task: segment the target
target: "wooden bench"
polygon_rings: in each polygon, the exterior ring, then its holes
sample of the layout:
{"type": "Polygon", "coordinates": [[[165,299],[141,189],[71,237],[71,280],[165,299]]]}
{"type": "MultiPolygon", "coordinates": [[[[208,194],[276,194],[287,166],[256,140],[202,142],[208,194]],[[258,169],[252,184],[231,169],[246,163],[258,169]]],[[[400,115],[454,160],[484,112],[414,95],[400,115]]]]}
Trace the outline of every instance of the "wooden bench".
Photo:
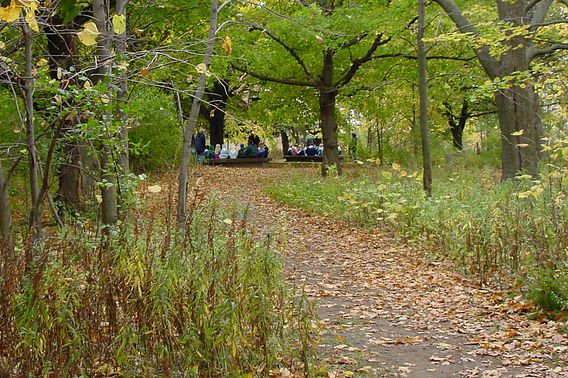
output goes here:
{"type": "MultiPolygon", "coordinates": [[[[306,156],[308,155],[300,156],[284,155],[284,158],[286,162],[322,162],[323,160],[323,156],[306,156]]],[[[340,161],[344,159],[343,155],[339,155],[340,161]]]]}
{"type": "Polygon", "coordinates": [[[216,166],[218,165],[230,167],[267,167],[272,159],[270,158],[238,158],[234,159],[219,159],[217,160],[213,159],[205,160],[205,164],[216,166]]]}

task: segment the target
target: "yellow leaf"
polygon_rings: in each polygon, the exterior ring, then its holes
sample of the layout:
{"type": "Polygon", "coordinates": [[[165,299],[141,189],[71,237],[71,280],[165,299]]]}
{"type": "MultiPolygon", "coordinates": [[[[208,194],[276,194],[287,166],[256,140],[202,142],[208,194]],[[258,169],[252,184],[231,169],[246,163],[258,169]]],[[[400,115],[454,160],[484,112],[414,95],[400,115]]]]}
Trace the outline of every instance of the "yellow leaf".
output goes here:
{"type": "Polygon", "coordinates": [[[100,98],[102,103],[107,104],[110,102],[110,98],[106,94],[102,94],[100,98]]]}
{"type": "Polygon", "coordinates": [[[100,33],[99,32],[94,22],[93,21],[89,21],[84,24],[84,28],[82,32],[77,33],[79,39],[83,44],[88,46],[95,45],[96,43],[96,39],[100,33]]]}
{"type": "Polygon", "coordinates": [[[205,74],[208,77],[212,76],[210,75],[212,74],[208,71],[206,66],[205,63],[200,63],[195,67],[197,72],[201,74],[205,74]]]}
{"type": "Polygon", "coordinates": [[[393,163],[392,166],[392,168],[396,171],[400,170],[400,165],[396,163],[393,163]]]}
{"type": "Polygon", "coordinates": [[[234,222],[230,219],[225,219],[222,221],[226,224],[230,225],[234,222]]]}
{"type": "Polygon", "coordinates": [[[13,0],[9,6],[0,8],[0,20],[7,22],[12,22],[16,21],[19,17],[22,10],[22,7],[17,5],[15,1],[13,0]]]}
{"type": "Polygon", "coordinates": [[[144,77],[148,77],[150,74],[150,69],[146,67],[145,67],[140,70],[140,75],[144,77]]]}
{"type": "Polygon", "coordinates": [[[524,129],[521,129],[521,130],[511,133],[511,136],[522,136],[524,133],[524,129]]]}
{"type": "Polygon", "coordinates": [[[226,54],[226,55],[230,55],[232,52],[232,41],[230,37],[229,36],[225,36],[223,42],[223,48],[226,54]]]}
{"type": "Polygon", "coordinates": [[[148,192],[153,193],[157,193],[161,192],[162,189],[161,186],[157,185],[153,185],[155,186],[150,186],[147,188],[148,192]]]}
{"type": "Polygon", "coordinates": [[[126,30],[126,17],[125,15],[121,15],[115,14],[112,18],[113,29],[115,33],[115,34],[119,35],[124,33],[126,30]]]}
{"type": "Polygon", "coordinates": [[[529,144],[523,143],[515,145],[519,148],[524,148],[529,146],[529,144]]]}

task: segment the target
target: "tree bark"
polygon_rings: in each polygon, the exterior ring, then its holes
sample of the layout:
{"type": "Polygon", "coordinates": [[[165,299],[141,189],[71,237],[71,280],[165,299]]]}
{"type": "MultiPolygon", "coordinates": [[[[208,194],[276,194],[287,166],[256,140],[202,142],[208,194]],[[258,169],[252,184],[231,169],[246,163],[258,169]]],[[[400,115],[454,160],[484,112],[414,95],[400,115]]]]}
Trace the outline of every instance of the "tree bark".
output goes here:
{"type": "Polygon", "coordinates": [[[432,163],[428,129],[428,98],[427,77],[426,54],[425,44],[423,40],[425,25],[425,0],[419,0],[418,25],[417,41],[418,47],[419,84],[420,112],[420,123],[422,150],[423,166],[423,188],[427,196],[430,197],[432,193],[432,163]]]}
{"type": "Polygon", "coordinates": [[[337,174],[341,175],[342,172],[338,150],[336,110],[336,98],[339,90],[333,85],[333,81],[334,61],[333,63],[334,53],[330,50],[326,50],[323,55],[323,63],[321,79],[319,86],[319,100],[321,127],[324,147],[321,171],[322,176],[327,176],[330,167],[335,165],[337,174]]]}
{"type": "MultiPolygon", "coordinates": [[[[120,132],[123,146],[119,158],[121,167],[124,173],[129,171],[129,152],[128,129],[126,122],[128,118],[123,109],[127,98],[128,90],[127,74],[125,69],[119,74],[119,81],[118,85],[119,89],[117,96],[117,115],[121,122],[120,132]]],[[[115,37],[116,48],[121,59],[126,59],[127,46],[126,42],[127,36],[127,31],[115,37]]],[[[129,0],[116,0],[116,14],[121,15],[126,17],[126,8],[129,0]]]]}
{"type": "Polygon", "coordinates": [[[210,104],[207,116],[210,127],[210,145],[215,146],[216,144],[223,145],[224,141],[225,127],[225,110],[229,96],[229,83],[223,79],[215,82],[211,91],[208,97],[210,104]]]}
{"type": "Polygon", "coordinates": [[[285,130],[281,130],[280,132],[281,136],[283,152],[284,155],[287,155],[290,147],[289,138],[287,133],[285,130]]]}
{"type": "MultiPolygon", "coordinates": [[[[178,198],[176,219],[178,231],[185,232],[186,226],[187,212],[186,208],[187,202],[189,163],[191,155],[191,143],[194,130],[198,119],[201,103],[205,88],[206,80],[206,74],[205,72],[200,75],[189,118],[188,123],[184,131],[183,138],[182,152],[180,162],[180,168],[178,180],[178,198]]],[[[218,4],[218,0],[211,0],[210,24],[206,49],[204,57],[204,64],[207,71],[212,58],[214,45],[215,34],[217,26],[218,4]]]]}
{"type": "Polygon", "coordinates": [[[28,25],[24,22],[22,29],[25,46],[25,75],[24,98],[26,114],[25,124],[26,132],[26,144],[28,152],[28,163],[30,183],[31,202],[32,206],[29,219],[29,226],[32,231],[32,236],[34,244],[38,242],[41,238],[42,229],[41,220],[41,210],[39,198],[40,192],[40,187],[38,175],[39,168],[37,167],[38,161],[37,152],[35,144],[34,115],[34,110],[33,97],[35,82],[33,75],[33,60],[32,31],[28,25]]]}
{"type": "MultiPolygon", "coordinates": [[[[116,186],[116,181],[113,157],[109,147],[104,142],[100,151],[101,155],[102,182],[101,193],[102,200],[101,219],[104,225],[112,225],[116,223],[118,216],[116,186]]],[[[99,66],[97,71],[96,82],[108,81],[111,70],[112,58],[110,33],[107,26],[108,13],[107,15],[108,3],[106,0],[94,0],[93,5],[93,11],[94,21],[100,33],[97,44],[97,55],[99,66]]],[[[102,124],[108,123],[108,114],[102,117],[102,124]]],[[[109,90],[108,98],[111,99],[112,95],[109,90]]]]}

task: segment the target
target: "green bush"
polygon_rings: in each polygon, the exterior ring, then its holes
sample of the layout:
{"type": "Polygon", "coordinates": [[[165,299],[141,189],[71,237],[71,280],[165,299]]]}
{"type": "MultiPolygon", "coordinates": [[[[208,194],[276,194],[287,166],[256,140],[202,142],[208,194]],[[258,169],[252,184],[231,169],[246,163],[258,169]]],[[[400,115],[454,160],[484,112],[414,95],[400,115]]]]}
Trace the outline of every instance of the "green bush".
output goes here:
{"type": "Polygon", "coordinates": [[[537,270],[535,275],[528,280],[527,286],[528,292],[527,294],[531,301],[540,308],[551,313],[568,312],[568,273],[551,270],[537,270]]]}

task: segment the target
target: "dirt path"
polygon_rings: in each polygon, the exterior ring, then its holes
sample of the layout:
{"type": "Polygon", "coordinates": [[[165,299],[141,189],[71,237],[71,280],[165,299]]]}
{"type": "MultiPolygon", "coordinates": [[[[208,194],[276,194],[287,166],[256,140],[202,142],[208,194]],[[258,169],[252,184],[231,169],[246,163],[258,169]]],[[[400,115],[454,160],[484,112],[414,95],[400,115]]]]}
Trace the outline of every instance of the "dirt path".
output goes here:
{"type": "MultiPolygon", "coordinates": [[[[288,280],[298,287],[304,287],[307,294],[317,302],[324,333],[319,345],[321,356],[329,366],[330,376],[399,377],[568,377],[568,338],[558,331],[562,324],[556,322],[527,320],[526,312],[529,307],[518,298],[508,298],[502,293],[479,289],[474,283],[464,279],[447,265],[429,262],[418,252],[378,232],[374,233],[351,227],[339,221],[329,220],[278,204],[262,192],[262,188],[267,182],[284,179],[288,173],[281,169],[233,169],[204,167],[198,173],[214,190],[211,195],[226,203],[234,201],[249,207],[252,220],[262,233],[284,232],[288,241],[286,256],[288,280]]],[[[305,169],[307,175],[317,174],[315,169],[305,169]]]]}

